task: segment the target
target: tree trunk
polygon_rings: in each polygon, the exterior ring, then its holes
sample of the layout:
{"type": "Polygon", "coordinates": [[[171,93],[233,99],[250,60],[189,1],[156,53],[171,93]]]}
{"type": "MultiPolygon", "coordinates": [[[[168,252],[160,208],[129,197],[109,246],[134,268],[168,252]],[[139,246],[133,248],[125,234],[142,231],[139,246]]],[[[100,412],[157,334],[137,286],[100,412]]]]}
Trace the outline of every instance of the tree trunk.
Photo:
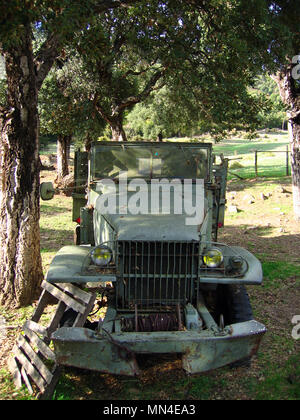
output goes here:
{"type": "Polygon", "coordinates": [[[295,218],[300,222],[300,93],[296,85],[292,75],[292,66],[280,72],[277,75],[272,77],[276,82],[278,86],[281,98],[284,104],[288,106],[287,115],[289,130],[291,156],[292,178],[293,190],[294,212],[295,218]]]}
{"type": "Polygon", "coordinates": [[[33,59],[30,27],[24,30],[24,39],[17,45],[4,52],[8,87],[8,109],[2,110],[0,118],[1,140],[1,171],[2,175],[1,184],[0,215],[1,219],[0,232],[0,304],[8,307],[18,307],[30,304],[40,293],[39,286],[43,276],[40,252],[39,211],[39,155],[38,132],[37,91],[33,59]]]}
{"type": "Polygon", "coordinates": [[[57,139],[57,180],[60,180],[69,174],[69,169],[68,162],[71,139],[71,136],[63,135],[59,135],[57,139]]]}
{"type": "Polygon", "coordinates": [[[118,111],[117,112],[114,108],[112,114],[113,115],[108,115],[103,109],[100,104],[94,101],[94,103],[93,104],[96,110],[99,114],[109,125],[111,129],[112,135],[112,141],[120,142],[122,141],[126,142],[127,140],[126,134],[123,127],[123,120],[124,110],[118,111]]]}
{"type": "Polygon", "coordinates": [[[90,152],[93,139],[91,138],[89,133],[88,133],[86,138],[84,142],[85,148],[85,150],[86,152],[90,152]]]}
{"type": "Polygon", "coordinates": [[[118,142],[122,142],[120,141],[126,142],[127,140],[127,138],[125,132],[123,128],[122,119],[115,119],[112,121],[110,121],[110,125],[112,133],[112,140],[118,142]]]}
{"type": "Polygon", "coordinates": [[[292,181],[293,187],[293,192],[294,212],[295,218],[300,222],[300,109],[299,114],[297,118],[291,119],[289,121],[290,144],[291,152],[292,181]]]}

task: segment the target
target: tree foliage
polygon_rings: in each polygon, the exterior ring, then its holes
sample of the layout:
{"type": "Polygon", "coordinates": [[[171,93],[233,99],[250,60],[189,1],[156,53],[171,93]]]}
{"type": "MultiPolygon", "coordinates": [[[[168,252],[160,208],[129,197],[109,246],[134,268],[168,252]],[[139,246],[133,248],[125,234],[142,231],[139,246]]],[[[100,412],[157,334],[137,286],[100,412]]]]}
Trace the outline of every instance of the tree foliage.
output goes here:
{"type": "MultiPolygon", "coordinates": [[[[2,245],[0,255],[0,271],[1,303],[21,305],[29,303],[34,296],[42,275],[38,230],[39,208],[38,113],[38,92],[54,63],[57,59],[70,66],[73,62],[69,52],[76,50],[72,57],[81,61],[79,77],[84,77],[88,88],[80,91],[81,100],[63,101],[58,92],[53,91],[63,109],[69,106],[72,113],[78,104],[91,104],[100,115],[120,132],[124,116],[128,110],[162,86],[168,86],[168,99],[175,112],[175,104],[183,106],[190,121],[192,111],[211,130],[222,130],[236,123],[248,123],[255,114],[257,103],[245,87],[253,84],[255,74],[265,68],[273,71],[280,64],[291,73],[291,66],[286,66],[285,57],[299,48],[298,18],[300,9],[298,1],[224,0],[154,0],[150,2],[140,0],[2,0],[0,7],[0,54],[4,55],[7,78],[5,103],[1,103],[0,113],[1,147],[2,192],[0,206],[1,219],[0,240],[2,245]],[[41,41],[34,43],[35,28],[39,30],[41,41]]],[[[299,117],[298,83],[286,78],[291,87],[285,99],[290,108],[290,120],[297,125],[299,117]]],[[[72,86],[77,86],[72,75],[72,86]]],[[[294,167],[300,166],[296,158],[294,167]]]]}
{"type": "Polygon", "coordinates": [[[103,119],[99,117],[93,108],[92,103],[86,98],[86,84],[85,79],[80,78],[74,66],[74,61],[72,66],[66,66],[62,69],[53,68],[47,77],[40,91],[39,98],[40,130],[42,134],[53,134],[71,136],[80,143],[84,142],[87,136],[95,139],[100,136],[105,126],[103,119]],[[72,84],[68,83],[69,78],[72,78],[72,84]]]}
{"type": "Polygon", "coordinates": [[[258,128],[282,128],[286,126],[286,108],[282,101],[276,84],[272,78],[267,74],[265,75],[261,75],[257,80],[255,84],[255,91],[254,91],[256,95],[263,95],[266,99],[266,107],[259,110],[258,115],[258,128]]]}
{"type": "MultiPolygon", "coordinates": [[[[136,104],[141,103],[151,96],[152,106],[161,97],[152,93],[167,85],[168,98],[164,104],[182,110],[182,115],[186,115],[186,124],[191,125],[190,120],[198,120],[203,129],[220,132],[238,125],[251,126],[262,103],[248,93],[247,85],[254,83],[253,75],[262,69],[263,61],[262,51],[267,51],[270,41],[267,35],[269,22],[267,11],[261,7],[261,2],[255,1],[249,6],[248,2],[242,0],[229,2],[217,1],[210,2],[176,1],[167,1],[139,2],[131,8],[111,10],[99,17],[95,17],[86,28],[78,33],[74,39],[73,49],[79,54],[81,78],[85,78],[88,82],[89,87],[86,92],[99,114],[112,127],[114,139],[126,139],[123,124],[124,117],[136,104]]],[[[272,63],[272,53],[269,58],[272,63]]]]}

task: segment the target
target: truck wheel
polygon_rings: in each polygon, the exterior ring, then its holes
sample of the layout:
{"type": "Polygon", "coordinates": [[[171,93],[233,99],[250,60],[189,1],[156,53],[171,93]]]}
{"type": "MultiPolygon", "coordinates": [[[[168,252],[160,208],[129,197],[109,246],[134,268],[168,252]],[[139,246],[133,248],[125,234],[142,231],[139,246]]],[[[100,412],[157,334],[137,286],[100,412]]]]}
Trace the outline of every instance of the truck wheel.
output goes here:
{"type": "MultiPolygon", "coordinates": [[[[223,313],[226,325],[249,321],[253,319],[253,314],[251,305],[249,297],[245,287],[242,285],[233,285],[221,285],[219,292],[219,306],[223,313]]],[[[251,357],[248,358],[240,360],[229,365],[233,368],[240,367],[251,367],[251,357]]]]}
{"type": "Polygon", "coordinates": [[[59,327],[72,327],[75,321],[78,314],[79,313],[70,308],[66,310],[63,315],[60,322],[59,327]]]}
{"type": "MultiPolygon", "coordinates": [[[[79,313],[69,307],[64,313],[59,324],[59,327],[73,327],[75,321],[79,313]]],[[[96,330],[98,326],[98,322],[92,322],[87,319],[84,325],[84,328],[87,328],[92,330],[96,330]]]]}
{"type": "Polygon", "coordinates": [[[230,285],[232,284],[222,286],[221,296],[222,302],[220,302],[224,310],[225,324],[231,324],[248,321],[253,319],[253,314],[251,305],[248,294],[245,287],[242,285],[230,285]]]}
{"type": "Polygon", "coordinates": [[[74,232],[74,244],[76,245],[80,245],[80,225],[77,225],[74,232]]]}

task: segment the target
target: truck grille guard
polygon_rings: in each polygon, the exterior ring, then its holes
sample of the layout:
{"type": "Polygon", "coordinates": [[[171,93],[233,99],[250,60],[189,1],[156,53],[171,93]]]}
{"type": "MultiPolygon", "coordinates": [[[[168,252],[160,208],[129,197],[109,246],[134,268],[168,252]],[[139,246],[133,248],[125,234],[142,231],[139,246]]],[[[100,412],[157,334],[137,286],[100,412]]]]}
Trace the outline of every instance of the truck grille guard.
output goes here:
{"type": "Polygon", "coordinates": [[[118,241],[118,247],[119,275],[121,280],[119,283],[117,302],[119,309],[134,309],[134,304],[146,309],[157,308],[161,309],[178,304],[184,304],[193,299],[194,286],[198,279],[199,244],[195,242],[179,242],[137,241],[118,241]]]}
{"type": "Polygon", "coordinates": [[[104,275],[115,273],[117,278],[116,285],[116,306],[118,310],[135,311],[137,307],[148,311],[155,310],[168,310],[177,305],[185,305],[189,302],[197,301],[197,297],[201,278],[237,278],[242,276],[248,268],[248,264],[234,249],[222,243],[209,242],[206,247],[206,242],[176,241],[157,241],[123,240],[121,241],[112,241],[101,244],[109,246],[113,250],[114,256],[114,262],[107,267],[88,266],[85,270],[85,275],[92,275],[95,271],[104,275]],[[218,247],[222,252],[224,260],[221,266],[217,268],[208,268],[203,262],[203,249],[218,247]],[[233,255],[240,257],[244,266],[239,270],[230,269],[230,259],[233,255]]]}

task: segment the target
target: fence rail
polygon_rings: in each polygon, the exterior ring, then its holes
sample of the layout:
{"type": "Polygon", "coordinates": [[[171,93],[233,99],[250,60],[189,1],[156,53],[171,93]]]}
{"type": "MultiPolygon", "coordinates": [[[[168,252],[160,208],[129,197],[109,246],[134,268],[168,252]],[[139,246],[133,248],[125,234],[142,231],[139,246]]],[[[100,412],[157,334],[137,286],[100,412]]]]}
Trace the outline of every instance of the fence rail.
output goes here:
{"type": "MultiPolygon", "coordinates": [[[[285,151],[272,151],[271,153],[277,153],[285,154],[285,160],[286,176],[289,176],[290,174],[290,155],[289,146],[287,146],[285,151]]],[[[260,153],[269,153],[271,152],[255,150],[255,175],[258,176],[259,176],[259,172],[258,157],[260,153]]]]}
{"type": "Polygon", "coordinates": [[[245,154],[238,154],[232,155],[225,154],[225,157],[229,158],[230,162],[229,169],[229,174],[242,179],[257,177],[261,177],[274,176],[274,177],[287,176],[291,176],[290,153],[289,146],[287,145],[285,150],[253,150],[245,154]],[[235,160],[239,164],[234,164],[235,160]]]}

